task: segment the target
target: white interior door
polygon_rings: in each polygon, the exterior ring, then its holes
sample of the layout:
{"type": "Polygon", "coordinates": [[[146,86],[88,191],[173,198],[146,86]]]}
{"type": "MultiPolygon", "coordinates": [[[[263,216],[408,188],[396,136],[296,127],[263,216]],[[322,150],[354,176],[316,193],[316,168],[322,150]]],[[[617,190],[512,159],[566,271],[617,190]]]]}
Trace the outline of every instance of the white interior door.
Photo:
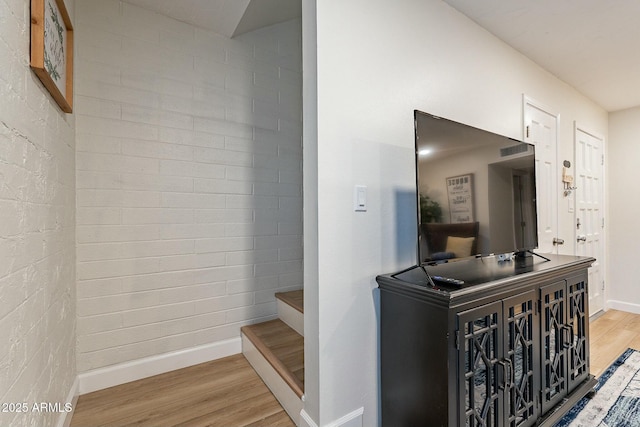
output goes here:
{"type": "Polygon", "coordinates": [[[538,253],[557,253],[557,248],[554,244],[554,240],[558,235],[558,190],[557,167],[557,136],[558,116],[549,112],[545,108],[538,105],[525,97],[524,102],[524,141],[536,145],[536,194],[538,225],[538,253]]]}
{"type": "Polygon", "coordinates": [[[576,255],[593,257],[597,259],[589,269],[589,303],[590,315],[604,309],[604,277],[603,273],[604,259],[603,228],[604,224],[603,209],[603,173],[604,165],[603,140],[576,127],[575,156],[576,176],[575,181],[576,191],[576,255]]]}

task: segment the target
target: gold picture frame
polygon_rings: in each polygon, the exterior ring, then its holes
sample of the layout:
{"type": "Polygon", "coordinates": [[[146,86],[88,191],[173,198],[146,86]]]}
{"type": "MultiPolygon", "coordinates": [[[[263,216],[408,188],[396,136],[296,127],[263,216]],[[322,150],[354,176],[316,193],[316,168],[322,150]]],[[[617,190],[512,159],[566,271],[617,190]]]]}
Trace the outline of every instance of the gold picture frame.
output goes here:
{"type": "Polygon", "coordinates": [[[73,28],[63,0],[31,0],[31,51],[30,66],[57,103],[64,112],[72,113],[73,95],[73,28]]]}

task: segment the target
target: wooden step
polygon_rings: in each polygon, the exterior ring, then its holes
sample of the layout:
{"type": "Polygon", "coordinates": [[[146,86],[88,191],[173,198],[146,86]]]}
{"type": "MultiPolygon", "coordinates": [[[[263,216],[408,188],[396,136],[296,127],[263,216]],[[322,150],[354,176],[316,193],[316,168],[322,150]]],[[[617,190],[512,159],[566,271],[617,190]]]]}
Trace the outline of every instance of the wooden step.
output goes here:
{"type": "Polygon", "coordinates": [[[275,293],[279,318],[301,335],[304,335],[303,294],[303,290],[298,290],[294,291],[275,293]]]}
{"type": "Polygon", "coordinates": [[[278,318],[276,319],[258,324],[241,327],[243,352],[247,359],[293,420],[297,423],[302,409],[302,396],[304,392],[304,341],[303,337],[278,318]]]}
{"type": "Polygon", "coordinates": [[[294,290],[296,291],[282,292],[276,293],[275,296],[278,300],[282,301],[301,313],[304,313],[303,306],[303,290],[294,290]]]}

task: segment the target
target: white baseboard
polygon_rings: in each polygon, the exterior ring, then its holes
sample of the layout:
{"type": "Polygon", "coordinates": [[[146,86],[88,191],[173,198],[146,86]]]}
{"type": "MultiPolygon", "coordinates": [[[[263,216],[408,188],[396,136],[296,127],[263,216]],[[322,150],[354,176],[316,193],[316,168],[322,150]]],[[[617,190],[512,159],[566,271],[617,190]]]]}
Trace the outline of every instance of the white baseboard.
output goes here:
{"type": "Polygon", "coordinates": [[[361,407],[328,424],[327,427],[363,427],[363,417],[364,409],[365,408],[361,407]]]}
{"type": "Polygon", "coordinates": [[[300,426],[298,427],[318,427],[318,426],[315,422],[303,408],[300,414],[300,426]]]}
{"type": "Polygon", "coordinates": [[[76,376],[68,395],[63,404],[70,403],[72,408],[70,412],[64,412],[60,413],[56,427],[69,427],[76,407],[79,394],[78,392],[79,386],[79,378],[76,376]]]}
{"type": "Polygon", "coordinates": [[[221,358],[240,353],[241,349],[241,339],[239,337],[223,341],[154,356],[97,369],[83,373],[79,375],[79,391],[80,395],[160,374],[221,358]]]}
{"type": "MultiPolygon", "coordinates": [[[[362,407],[355,410],[328,424],[326,427],[363,427],[363,418],[364,408],[362,407]]],[[[304,409],[300,413],[300,427],[319,427],[304,409]]]]}
{"type": "Polygon", "coordinates": [[[607,300],[607,307],[612,309],[624,311],[629,312],[636,314],[640,314],[640,304],[628,303],[628,302],[613,300],[607,300]]]}

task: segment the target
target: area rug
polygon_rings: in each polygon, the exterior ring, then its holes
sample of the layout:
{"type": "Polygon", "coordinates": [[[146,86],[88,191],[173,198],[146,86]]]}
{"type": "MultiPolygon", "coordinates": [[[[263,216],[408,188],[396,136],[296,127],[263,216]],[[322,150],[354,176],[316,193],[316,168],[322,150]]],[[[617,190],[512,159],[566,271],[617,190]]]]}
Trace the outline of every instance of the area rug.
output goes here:
{"type": "Polygon", "coordinates": [[[590,399],[585,397],[580,401],[557,423],[555,427],[576,427],[580,426],[599,427],[640,427],[640,352],[632,349],[627,349],[600,377],[595,388],[597,391],[594,397],[590,399]]]}

